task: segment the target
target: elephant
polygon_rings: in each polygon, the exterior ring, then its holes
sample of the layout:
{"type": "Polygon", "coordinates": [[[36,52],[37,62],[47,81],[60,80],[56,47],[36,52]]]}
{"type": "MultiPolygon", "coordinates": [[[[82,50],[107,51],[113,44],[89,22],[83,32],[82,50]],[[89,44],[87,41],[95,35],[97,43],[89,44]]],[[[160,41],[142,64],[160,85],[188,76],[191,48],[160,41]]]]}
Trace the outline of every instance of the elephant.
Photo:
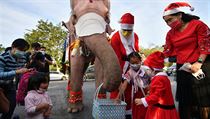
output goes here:
{"type": "MultiPolygon", "coordinates": [[[[83,54],[71,55],[73,53],[70,53],[69,58],[71,71],[70,76],[70,91],[69,100],[68,98],[69,105],[68,112],[73,113],[82,111],[84,104],[83,106],[82,99],[82,90],[83,78],[85,71],[87,68],[90,62],[94,60],[95,70],[95,84],[97,88],[102,82],[104,84],[103,85],[99,93],[103,95],[106,91],[110,92],[116,90],[117,90],[120,85],[121,81],[121,70],[119,62],[117,57],[107,38],[106,29],[104,29],[104,32],[100,33],[96,33],[88,35],[76,37],[78,35],[77,33],[77,29],[75,29],[75,25],[78,19],[79,19],[77,13],[76,15],[72,13],[72,15],[69,20],[69,21],[63,24],[68,30],[69,34],[70,44],[71,44],[76,41],[75,39],[79,38],[80,44],[80,48],[82,48],[83,54]]],[[[74,0],[70,0],[71,3],[74,7],[74,0]]],[[[95,2],[95,0],[91,0],[90,3],[95,2]]],[[[103,0],[103,2],[107,2],[107,0],[103,0]]],[[[75,5],[76,3],[82,1],[76,1],[75,5]]],[[[102,1],[97,1],[100,2],[102,1]]]]}

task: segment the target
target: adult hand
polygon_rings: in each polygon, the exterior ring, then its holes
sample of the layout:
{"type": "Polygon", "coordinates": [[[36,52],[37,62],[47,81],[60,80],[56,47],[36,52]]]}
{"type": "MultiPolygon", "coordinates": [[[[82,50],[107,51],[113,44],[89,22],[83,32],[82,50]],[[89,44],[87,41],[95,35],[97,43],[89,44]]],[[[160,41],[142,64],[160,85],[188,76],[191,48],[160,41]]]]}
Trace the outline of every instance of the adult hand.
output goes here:
{"type": "Polygon", "coordinates": [[[19,68],[21,69],[17,69],[16,72],[15,70],[16,74],[22,74],[31,70],[32,69],[23,68],[19,68]]]}
{"type": "Polygon", "coordinates": [[[191,69],[192,73],[194,73],[198,71],[200,68],[201,70],[202,63],[196,62],[192,64],[191,69]]]}

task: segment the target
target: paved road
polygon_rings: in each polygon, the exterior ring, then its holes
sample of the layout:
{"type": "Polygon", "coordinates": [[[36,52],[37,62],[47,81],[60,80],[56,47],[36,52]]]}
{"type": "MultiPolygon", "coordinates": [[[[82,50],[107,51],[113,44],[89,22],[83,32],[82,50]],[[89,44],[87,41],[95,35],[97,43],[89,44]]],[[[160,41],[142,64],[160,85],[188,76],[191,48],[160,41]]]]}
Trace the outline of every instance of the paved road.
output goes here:
{"type": "MultiPolygon", "coordinates": [[[[83,91],[84,89],[84,106],[85,104],[84,110],[83,112],[75,114],[71,114],[66,111],[67,107],[66,96],[67,92],[66,89],[67,81],[51,81],[49,87],[48,91],[53,103],[53,107],[52,114],[51,118],[54,119],[92,119],[92,114],[91,116],[92,110],[92,105],[93,97],[94,93],[95,85],[94,81],[90,81],[84,82],[83,91]]],[[[15,114],[19,114],[20,118],[23,119],[24,119],[24,107],[22,106],[17,106],[15,112],[15,114]]]]}
{"type": "MultiPolygon", "coordinates": [[[[95,85],[94,81],[92,81],[84,82],[83,88],[84,94],[84,102],[85,108],[84,106],[84,111],[76,114],[71,114],[66,111],[67,107],[66,98],[67,91],[66,90],[67,81],[51,81],[49,87],[49,94],[52,100],[53,104],[52,116],[50,117],[53,119],[92,119],[92,114],[91,116],[92,111],[92,107],[93,97],[94,93],[95,85]]],[[[22,106],[17,106],[15,112],[15,114],[19,114],[20,118],[23,119],[24,119],[24,107],[22,106]]],[[[169,77],[171,81],[172,89],[173,94],[175,94],[176,88],[176,82],[174,81],[174,77],[169,77]]],[[[176,106],[177,108],[177,104],[176,102],[176,106]]]]}

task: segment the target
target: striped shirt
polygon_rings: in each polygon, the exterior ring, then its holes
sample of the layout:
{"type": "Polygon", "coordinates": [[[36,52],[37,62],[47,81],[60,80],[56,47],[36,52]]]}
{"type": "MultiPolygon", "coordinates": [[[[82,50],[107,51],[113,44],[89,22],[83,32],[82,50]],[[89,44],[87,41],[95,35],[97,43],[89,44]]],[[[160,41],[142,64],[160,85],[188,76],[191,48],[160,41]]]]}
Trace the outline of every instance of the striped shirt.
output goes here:
{"type": "Polygon", "coordinates": [[[12,58],[11,51],[12,50],[9,50],[5,52],[0,55],[0,84],[6,84],[11,83],[16,75],[16,74],[15,70],[24,66],[26,62],[26,57],[24,56],[18,59],[15,59],[13,56],[12,58]]]}

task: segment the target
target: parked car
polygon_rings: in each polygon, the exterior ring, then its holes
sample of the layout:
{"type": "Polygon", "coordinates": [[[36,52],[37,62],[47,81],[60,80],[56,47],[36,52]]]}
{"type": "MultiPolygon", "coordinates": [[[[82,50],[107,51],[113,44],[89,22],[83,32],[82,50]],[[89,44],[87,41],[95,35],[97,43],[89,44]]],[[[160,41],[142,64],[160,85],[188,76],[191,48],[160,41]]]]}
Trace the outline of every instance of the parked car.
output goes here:
{"type": "Polygon", "coordinates": [[[84,81],[91,80],[95,80],[95,75],[94,70],[95,72],[94,65],[89,65],[84,75],[83,80],[84,81]]]}
{"type": "Polygon", "coordinates": [[[50,71],[50,80],[67,80],[68,79],[68,75],[66,75],[58,71],[50,71]]]}
{"type": "Polygon", "coordinates": [[[173,64],[173,65],[167,68],[166,72],[168,76],[173,76],[171,75],[175,76],[176,74],[176,64],[173,64]]]}

